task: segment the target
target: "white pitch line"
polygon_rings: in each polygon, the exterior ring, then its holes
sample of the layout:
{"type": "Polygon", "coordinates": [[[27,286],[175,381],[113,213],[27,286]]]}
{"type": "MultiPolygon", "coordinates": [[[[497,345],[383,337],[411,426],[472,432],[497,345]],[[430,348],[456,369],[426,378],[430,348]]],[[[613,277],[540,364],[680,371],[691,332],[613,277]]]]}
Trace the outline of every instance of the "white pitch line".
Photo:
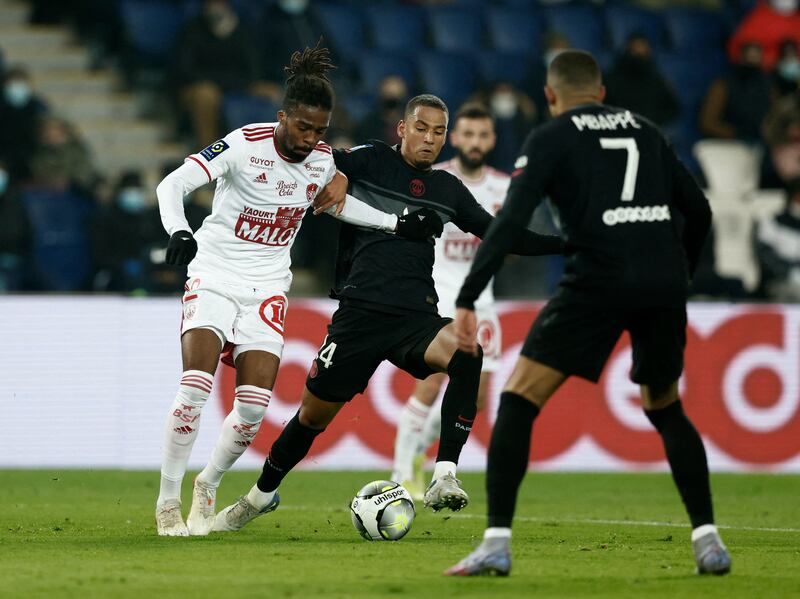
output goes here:
{"type": "MultiPolygon", "coordinates": [[[[518,516],[515,521],[551,523],[589,524],[604,525],[623,525],[653,527],[664,527],[690,529],[689,524],[685,524],[670,522],[606,519],[591,519],[518,516]]],[[[745,531],[792,533],[800,533],[800,528],[759,527],[726,525],[716,524],[717,528],[721,529],[745,531]]],[[[443,515],[447,517],[466,519],[486,519],[485,515],[453,513],[443,515]]],[[[290,505],[286,506],[281,505],[280,510],[311,511],[319,508],[314,506],[290,505]]]]}

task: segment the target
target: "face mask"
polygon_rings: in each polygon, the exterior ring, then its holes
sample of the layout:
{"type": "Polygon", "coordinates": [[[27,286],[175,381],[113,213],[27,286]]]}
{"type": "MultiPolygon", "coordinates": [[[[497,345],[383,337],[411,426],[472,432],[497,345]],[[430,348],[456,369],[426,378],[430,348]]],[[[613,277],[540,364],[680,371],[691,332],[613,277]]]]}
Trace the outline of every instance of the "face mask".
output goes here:
{"type": "Polygon", "coordinates": [[[799,4],[798,0],[771,0],[770,4],[773,9],[777,12],[783,14],[790,14],[798,9],[799,4]]]}
{"type": "Polygon", "coordinates": [[[282,9],[286,12],[292,15],[296,15],[300,14],[305,11],[309,3],[309,0],[281,0],[279,3],[282,9]]]}
{"type": "Polygon", "coordinates": [[[800,61],[796,58],[792,58],[790,59],[786,59],[780,62],[777,67],[778,72],[782,78],[791,81],[795,81],[800,80],[800,61]]]}
{"type": "Polygon", "coordinates": [[[29,85],[23,81],[12,81],[7,83],[4,89],[4,94],[7,101],[12,107],[19,108],[25,106],[32,96],[32,91],[29,85]]]}
{"type": "Polygon", "coordinates": [[[127,212],[132,213],[141,212],[146,206],[146,198],[143,190],[134,187],[122,189],[118,196],[118,203],[121,209],[127,212]]]}
{"type": "Polygon", "coordinates": [[[498,92],[491,97],[490,104],[490,108],[497,118],[502,119],[509,119],[515,117],[517,110],[517,102],[513,93],[507,92],[498,92]]]}
{"type": "Polygon", "coordinates": [[[3,170],[0,170],[0,195],[4,194],[8,186],[9,177],[7,172],[3,170]]]}

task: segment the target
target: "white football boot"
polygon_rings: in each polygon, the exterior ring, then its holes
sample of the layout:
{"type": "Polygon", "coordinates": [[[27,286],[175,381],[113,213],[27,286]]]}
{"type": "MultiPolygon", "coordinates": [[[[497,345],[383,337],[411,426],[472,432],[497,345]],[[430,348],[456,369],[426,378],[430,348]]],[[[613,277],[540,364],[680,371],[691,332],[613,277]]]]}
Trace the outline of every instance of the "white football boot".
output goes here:
{"type": "Polygon", "coordinates": [[[207,535],[212,531],[215,520],[216,488],[195,478],[193,489],[192,503],[189,515],[186,523],[190,535],[197,536],[203,536],[207,535]]]}
{"type": "Polygon", "coordinates": [[[225,508],[216,515],[213,530],[219,532],[238,531],[251,521],[256,518],[264,514],[274,511],[278,506],[280,502],[280,498],[277,490],[272,500],[264,508],[260,510],[249,502],[246,496],[240,497],[237,502],[225,508]]]}
{"type": "Polygon", "coordinates": [[[181,502],[176,499],[171,499],[156,507],[155,515],[157,526],[157,532],[159,536],[189,536],[189,532],[186,525],[183,521],[181,511],[181,502]]]}
{"type": "Polygon", "coordinates": [[[424,506],[433,509],[435,512],[448,507],[451,511],[458,511],[464,508],[468,504],[469,500],[467,493],[460,487],[460,481],[451,474],[446,474],[437,479],[432,480],[425,492],[424,497],[424,506]]]}

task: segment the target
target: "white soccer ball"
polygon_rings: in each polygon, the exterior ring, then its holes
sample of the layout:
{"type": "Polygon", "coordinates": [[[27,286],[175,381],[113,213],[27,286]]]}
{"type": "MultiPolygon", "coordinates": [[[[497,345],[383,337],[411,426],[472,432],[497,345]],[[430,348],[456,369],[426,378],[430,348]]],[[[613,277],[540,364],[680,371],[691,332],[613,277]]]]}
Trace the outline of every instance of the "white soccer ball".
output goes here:
{"type": "Polygon", "coordinates": [[[415,511],[413,499],[407,490],[399,484],[391,481],[379,480],[368,483],[358,492],[351,502],[350,506],[353,525],[363,538],[370,540],[399,540],[408,533],[415,517],[415,511]]]}

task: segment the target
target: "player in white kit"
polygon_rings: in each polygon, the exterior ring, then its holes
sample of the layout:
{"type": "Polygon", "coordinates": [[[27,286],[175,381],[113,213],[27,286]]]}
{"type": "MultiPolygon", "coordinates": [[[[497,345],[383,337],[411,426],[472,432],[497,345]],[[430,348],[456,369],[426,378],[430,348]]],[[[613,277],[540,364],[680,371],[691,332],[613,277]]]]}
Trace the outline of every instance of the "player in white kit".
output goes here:
{"type": "MultiPolygon", "coordinates": [[[[497,213],[505,197],[510,181],[509,176],[486,165],[486,156],[494,147],[496,138],[492,116],[482,105],[469,104],[462,107],[456,115],[450,141],[458,154],[452,160],[433,166],[447,171],[458,177],[482,206],[493,215],[497,213]]],[[[417,383],[414,393],[406,403],[399,419],[396,437],[392,480],[402,483],[416,499],[424,494],[424,482],[422,467],[428,447],[439,438],[441,411],[431,409],[446,378],[446,374],[435,374],[417,383]]],[[[436,242],[433,275],[436,291],[439,297],[438,310],[441,316],[454,317],[456,297],[469,270],[480,240],[472,234],[465,233],[451,223],[446,223],[441,237],[436,242]]],[[[483,364],[477,401],[479,411],[485,404],[489,379],[488,374],[497,370],[501,353],[501,331],[495,307],[492,287],[490,283],[475,304],[478,323],[478,339],[483,349],[483,364]]]]}
{"type": "Polygon", "coordinates": [[[331,67],[327,49],[319,47],[292,54],[284,103],[277,122],[246,125],[186,159],[185,163],[160,182],[157,193],[163,224],[170,237],[166,263],[188,265],[188,280],[185,287],[181,333],[183,372],[178,392],[167,417],[162,460],[160,492],[155,509],[158,535],[179,536],[208,534],[213,526],[216,491],[222,476],[254,440],[271,397],[283,347],[283,330],[291,281],[290,250],[304,215],[315,199],[331,207],[325,210],[346,222],[422,239],[428,234],[417,212],[401,217],[385,214],[351,197],[344,202],[348,179],[336,171],[331,147],[320,141],[329,124],[335,94],[326,74],[331,67]],[[228,348],[237,372],[234,406],[227,418],[207,466],[194,481],[192,507],[186,524],[182,520],[180,493],[189,455],[198,431],[201,413],[212,388],[213,376],[224,348],[228,348]],[[183,196],[214,179],[217,183],[211,214],[194,236],[183,213],[183,196]]]}

